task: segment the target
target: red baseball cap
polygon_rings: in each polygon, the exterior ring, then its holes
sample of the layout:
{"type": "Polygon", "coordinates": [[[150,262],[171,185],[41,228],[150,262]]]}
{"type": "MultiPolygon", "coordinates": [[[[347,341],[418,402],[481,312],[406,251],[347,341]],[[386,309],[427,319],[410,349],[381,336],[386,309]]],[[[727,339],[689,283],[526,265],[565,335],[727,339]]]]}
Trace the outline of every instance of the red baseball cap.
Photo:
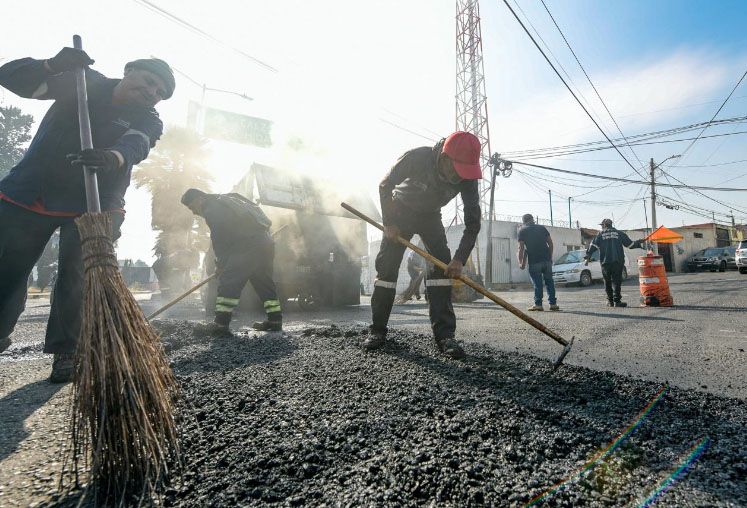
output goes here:
{"type": "Polygon", "coordinates": [[[449,156],[457,173],[461,178],[470,180],[482,178],[482,171],[480,165],[481,144],[477,137],[470,133],[462,131],[457,131],[450,135],[446,140],[443,147],[442,152],[449,156]]]}

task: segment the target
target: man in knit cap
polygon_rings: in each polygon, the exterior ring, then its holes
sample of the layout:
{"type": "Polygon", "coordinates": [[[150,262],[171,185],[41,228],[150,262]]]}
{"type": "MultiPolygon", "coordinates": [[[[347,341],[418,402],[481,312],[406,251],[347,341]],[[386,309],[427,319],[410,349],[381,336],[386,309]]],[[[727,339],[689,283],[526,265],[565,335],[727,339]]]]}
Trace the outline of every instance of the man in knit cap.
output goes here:
{"type": "Polygon", "coordinates": [[[124,196],[130,181],[132,167],[145,159],[162,134],[163,125],[154,107],[161,101],[172,96],[175,86],[174,75],[166,62],[155,58],[135,60],[126,64],[123,78],[111,79],[88,67],[95,62],[83,50],[65,47],[50,59],[21,58],[0,66],[0,86],[24,98],[54,101],[44,117],[23,158],[0,183],[0,354],[11,344],[10,336],[25,305],[28,276],[55,230],[60,229],[58,274],[46,332],[44,352],[54,354],[51,382],[68,382],[72,375],[74,354],[80,329],[83,292],[83,266],[80,241],[74,219],[87,211],[83,166],[94,168],[97,172],[101,209],[111,216],[114,239],[118,238],[124,217],[124,196]],[[75,70],[85,68],[94,149],[80,150],[75,70]]]}

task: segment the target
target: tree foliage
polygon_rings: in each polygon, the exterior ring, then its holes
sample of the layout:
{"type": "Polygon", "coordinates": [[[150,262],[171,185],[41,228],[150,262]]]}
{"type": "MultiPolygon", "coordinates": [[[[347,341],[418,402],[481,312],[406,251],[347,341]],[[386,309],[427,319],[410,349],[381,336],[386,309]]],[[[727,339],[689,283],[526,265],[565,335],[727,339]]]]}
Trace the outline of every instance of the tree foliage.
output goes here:
{"type": "Polygon", "coordinates": [[[208,154],[206,147],[207,140],[191,129],[179,127],[172,127],[164,133],[146,161],[134,169],[133,178],[138,188],[145,187],[152,193],[152,228],[158,232],[154,253],[159,257],[167,257],[178,252],[190,251],[196,254],[188,257],[194,260],[190,268],[196,268],[198,259],[197,252],[207,250],[209,243],[207,227],[203,220],[197,221],[191,211],[180,203],[180,198],[187,189],[193,187],[208,191],[213,178],[205,167],[208,154]]]}
{"type": "Polygon", "coordinates": [[[33,116],[28,114],[23,114],[19,108],[12,106],[0,106],[0,179],[5,177],[13,166],[22,158],[25,152],[24,144],[31,139],[30,133],[33,123],[33,116]]]}

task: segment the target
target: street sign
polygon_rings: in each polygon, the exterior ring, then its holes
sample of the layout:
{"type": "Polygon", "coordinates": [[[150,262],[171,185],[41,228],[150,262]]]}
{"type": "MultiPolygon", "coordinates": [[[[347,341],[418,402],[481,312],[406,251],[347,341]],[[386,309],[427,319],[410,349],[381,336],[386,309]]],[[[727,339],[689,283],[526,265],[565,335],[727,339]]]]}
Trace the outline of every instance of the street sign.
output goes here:
{"type": "MultiPolygon", "coordinates": [[[[272,145],[270,133],[272,125],[272,121],[208,107],[205,107],[202,134],[208,137],[243,144],[266,148],[272,145]]],[[[200,106],[197,102],[190,101],[188,108],[188,125],[197,128],[200,106]]]]}

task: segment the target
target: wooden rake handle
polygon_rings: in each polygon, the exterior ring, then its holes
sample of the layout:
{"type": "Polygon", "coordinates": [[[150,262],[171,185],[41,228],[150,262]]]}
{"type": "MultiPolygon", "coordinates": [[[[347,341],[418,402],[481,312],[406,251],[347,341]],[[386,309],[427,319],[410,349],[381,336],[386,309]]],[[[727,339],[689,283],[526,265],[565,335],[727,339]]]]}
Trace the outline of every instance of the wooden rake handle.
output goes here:
{"type": "MultiPolygon", "coordinates": [[[[458,279],[491,300],[551,338],[565,347],[569,346],[569,342],[517,308],[486,289],[469,278],[464,275],[460,275],[458,279]]],[[[434,257],[427,252],[408,241],[398,236],[397,240],[446,272],[447,265],[434,257]]],[[[384,232],[384,227],[375,221],[346,203],[342,202],[341,206],[348,211],[384,232]]]]}

